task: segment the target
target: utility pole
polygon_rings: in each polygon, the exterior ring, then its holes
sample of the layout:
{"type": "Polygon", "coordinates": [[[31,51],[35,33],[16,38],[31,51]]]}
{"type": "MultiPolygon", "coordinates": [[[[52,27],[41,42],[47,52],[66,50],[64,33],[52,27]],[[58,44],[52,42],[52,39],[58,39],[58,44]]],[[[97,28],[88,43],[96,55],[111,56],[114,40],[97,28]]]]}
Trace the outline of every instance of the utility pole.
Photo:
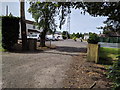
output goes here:
{"type": "Polygon", "coordinates": [[[22,50],[26,51],[27,49],[27,41],[26,28],[25,15],[25,9],[24,11],[25,7],[24,5],[25,5],[24,1],[25,3],[25,0],[20,0],[20,10],[21,24],[21,29],[22,43],[22,50]]]}
{"type": "Polygon", "coordinates": [[[6,7],[6,16],[8,16],[8,4],[6,7]]]}

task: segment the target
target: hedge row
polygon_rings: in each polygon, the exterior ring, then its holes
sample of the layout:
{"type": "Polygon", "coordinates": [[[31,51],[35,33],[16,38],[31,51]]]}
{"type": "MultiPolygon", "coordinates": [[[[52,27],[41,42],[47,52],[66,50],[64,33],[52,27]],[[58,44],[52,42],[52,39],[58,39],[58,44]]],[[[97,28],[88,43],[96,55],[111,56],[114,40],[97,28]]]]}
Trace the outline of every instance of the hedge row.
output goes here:
{"type": "Polygon", "coordinates": [[[113,43],[120,43],[120,37],[100,37],[99,40],[100,42],[104,42],[113,43]]]}
{"type": "Polygon", "coordinates": [[[0,18],[1,20],[2,18],[2,47],[5,49],[10,50],[8,51],[12,50],[13,47],[16,42],[17,44],[17,41],[19,37],[19,18],[17,17],[3,16],[1,17],[0,18]]]}

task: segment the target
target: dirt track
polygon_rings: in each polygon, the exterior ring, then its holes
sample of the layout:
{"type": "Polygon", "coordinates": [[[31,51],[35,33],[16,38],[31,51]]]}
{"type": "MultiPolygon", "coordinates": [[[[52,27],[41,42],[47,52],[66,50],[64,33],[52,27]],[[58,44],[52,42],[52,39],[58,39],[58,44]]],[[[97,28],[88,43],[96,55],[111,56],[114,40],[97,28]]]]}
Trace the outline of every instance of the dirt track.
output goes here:
{"type": "MultiPolygon", "coordinates": [[[[57,45],[56,49],[51,50],[47,50],[39,52],[29,53],[3,53],[2,58],[2,68],[3,72],[2,75],[3,84],[3,88],[57,88],[70,87],[79,88],[77,87],[84,88],[89,88],[92,83],[99,80],[99,84],[101,85],[96,85],[96,87],[100,87],[102,84],[103,88],[109,87],[108,84],[107,80],[102,80],[100,79],[102,74],[98,75],[97,74],[97,79],[92,80],[90,76],[92,72],[91,70],[98,70],[91,66],[97,65],[92,63],[86,62],[86,47],[87,43],[83,42],[82,43],[78,41],[76,42],[75,42],[72,40],[68,40],[66,41],[55,41],[51,43],[57,45]]],[[[98,69],[102,71],[101,67],[100,69],[99,67],[98,69]]],[[[94,72],[93,76],[95,74],[94,72]]]]}

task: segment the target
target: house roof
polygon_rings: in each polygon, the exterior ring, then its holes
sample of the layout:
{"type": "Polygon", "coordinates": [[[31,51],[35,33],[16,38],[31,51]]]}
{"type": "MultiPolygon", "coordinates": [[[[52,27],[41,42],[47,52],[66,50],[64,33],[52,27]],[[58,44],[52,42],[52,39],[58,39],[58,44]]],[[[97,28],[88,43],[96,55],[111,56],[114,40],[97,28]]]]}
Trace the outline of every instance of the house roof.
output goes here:
{"type": "Polygon", "coordinates": [[[99,34],[100,37],[106,37],[106,35],[104,34],[99,34]]]}
{"type": "Polygon", "coordinates": [[[35,22],[34,21],[26,20],[25,20],[27,24],[34,24],[35,22]]]}
{"type": "Polygon", "coordinates": [[[39,30],[32,29],[28,29],[28,32],[34,32],[41,33],[41,31],[39,30]]]}
{"type": "Polygon", "coordinates": [[[89,35],[89,33],[84,33],[84,35],[89,35]]]}
{"type": "Polygon", "coordinates": [[[56,31],[55,34],[63,34],[59,31],[56,31]]]}
{"type": "Polygon", "coordinates": [[[110,35],[110,37],[120,37],[120,33],[116,32],[111,32],[110,35]]]}

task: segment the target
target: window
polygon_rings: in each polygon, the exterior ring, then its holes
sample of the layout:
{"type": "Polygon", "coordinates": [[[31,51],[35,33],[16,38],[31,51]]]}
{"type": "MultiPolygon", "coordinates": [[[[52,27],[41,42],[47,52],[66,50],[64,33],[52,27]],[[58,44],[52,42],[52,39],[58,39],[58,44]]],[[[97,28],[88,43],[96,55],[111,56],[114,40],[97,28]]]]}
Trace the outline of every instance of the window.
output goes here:
{"type": "Polygon", "coordinates": [[[33,29],[35,29],[35,25],[33,25],[33,29]]]}

